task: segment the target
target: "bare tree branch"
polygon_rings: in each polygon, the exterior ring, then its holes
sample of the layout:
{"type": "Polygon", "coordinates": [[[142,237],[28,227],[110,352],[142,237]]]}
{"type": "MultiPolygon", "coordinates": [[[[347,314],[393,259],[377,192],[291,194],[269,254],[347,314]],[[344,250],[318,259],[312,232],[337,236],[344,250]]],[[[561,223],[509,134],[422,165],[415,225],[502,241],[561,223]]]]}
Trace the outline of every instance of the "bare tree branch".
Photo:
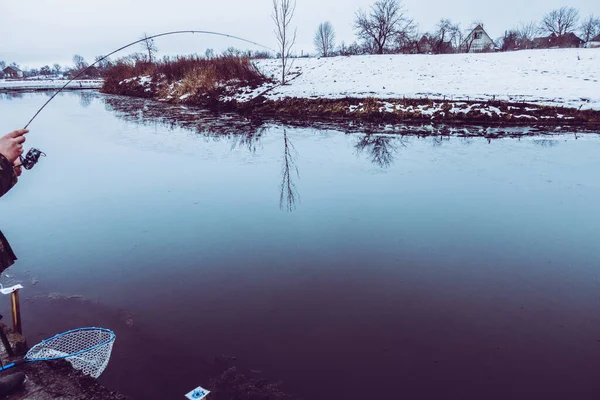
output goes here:
{"type": "Polygon", "coordinates": [[[144,41],[139,43],[145,51],[143,52],[148,54],[147,62],[153,63],[153,59],[155,55],[158,51],[158,49],[155,44],[154,39],[148,37],[148,36],[145,32],[144,35],[141,39],[145,40],[144,41]]]}
{"type": "Polygon", "coordinates": [[[76,54],[73,57],[73,62],[75,66],[75,70],[78,71],[80,71],[88,67],[89,64],[86,62],[83,56],[76,54]]]}
{"type": "Polygon", "coordinates": [[[541,30],[549,34],[554,34],[559,37],[574,31],[577,25],[579,18],[579,14],[578,10],[572,7],[565,7],[567,6],[554,10],[544,16],[541,26],[541,30]]]}
{"type": "Polygon", "coordinates": [[[335,32],[331,24],[328,20],[327,22],[321,23],[318,28],[314,38],[314,44],[317,50],[321,56],[326,57],[330,56],[334,49],[335,45],[335,32]]]}
{"type": "Polygon", "coordinates": [[[600,34],[600,18],[598,18],[593,15],[591,15],[582,22],[580,29],[582,35],[582,39],[586,42],[588,42],[593,39],[600,34]]]}
{"type": "Polygon", "coordinates": [[[369,15],[361,9],[357,10],[354,26],[358,37],[364,41],[366,46],[372,49],[372,53],[382,54],[388,50],[394,39],[400,35],[405,34],[412,24],[412,20],[406,16],[404,7],[396,0],[379,0],[371,7],[369,15]]]}
{"type": "Polygon", "coordinates": [[[296,4],[296,0],[273,0],[273,9],[272,18],[276,26],[275,32],[282,65],[282,72],[281,83],[284,84],[287,82],[285,78],[291,67],[288,62],[291,55],[291,51],[296,41],[296,31],[295,29],[293,35],[290,35],[290,24],[295,12],[296,4]]]}
{"type": "Polygon", "coordinates": [[[459,24],[454,24],[448,19],[442,19],[437,25],[436,30],[433,36],[434,42],[433,51],[438,54],[452,53],[459,48],[463,41],[463,35],[459,24]]]}

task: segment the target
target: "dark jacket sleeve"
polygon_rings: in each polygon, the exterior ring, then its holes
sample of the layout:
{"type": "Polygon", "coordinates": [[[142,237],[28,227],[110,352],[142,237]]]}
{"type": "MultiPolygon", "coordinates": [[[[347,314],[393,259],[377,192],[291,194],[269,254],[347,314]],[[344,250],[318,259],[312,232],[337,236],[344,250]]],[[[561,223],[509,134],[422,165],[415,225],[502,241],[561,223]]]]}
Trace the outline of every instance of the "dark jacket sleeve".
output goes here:
{"type": "Polygon", "coordinates": [[[0,154],[0,197],[7,193],[17,182],[17,177],[14,171],[14,167],[4,156],[0,154]]]}

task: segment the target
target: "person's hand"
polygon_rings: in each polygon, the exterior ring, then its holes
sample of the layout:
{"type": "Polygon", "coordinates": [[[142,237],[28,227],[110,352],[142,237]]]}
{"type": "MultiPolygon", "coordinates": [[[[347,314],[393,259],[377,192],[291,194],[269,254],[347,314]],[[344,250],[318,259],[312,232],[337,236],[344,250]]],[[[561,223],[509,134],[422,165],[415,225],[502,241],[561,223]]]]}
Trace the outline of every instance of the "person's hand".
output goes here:
{"type": "Polygon", "coordinates": [[[15,162],[23,152],[23,144],[26,140],[24,135],[30,131],[25,129],[21,129],[10,133],[0,138],[0,154],[7,158],[10,163],[14,164],[15,162]]]}
{"type": "Polygon", "coordinates": [[[13,162],[15,175],[17,177],[21,176],[22,172],[22,164],[20,158],[18,158],[13,162]]]}

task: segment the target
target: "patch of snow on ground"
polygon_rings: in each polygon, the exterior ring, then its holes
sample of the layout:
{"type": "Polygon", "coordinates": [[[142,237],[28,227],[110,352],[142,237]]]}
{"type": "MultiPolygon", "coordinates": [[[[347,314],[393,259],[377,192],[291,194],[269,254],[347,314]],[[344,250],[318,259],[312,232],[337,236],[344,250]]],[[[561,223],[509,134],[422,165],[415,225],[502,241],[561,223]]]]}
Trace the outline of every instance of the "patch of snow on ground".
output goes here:
{"type": "Polygon", "coordinates": [[[516,115],[515,118],[519,119],[524,118],[536,120],[538,119],[537,117],[528,115],[516,115]]]}
{"type": "Polygon", "coordinates": [[[394,112],[396,108],[393,103],[385,102],[383,103],[383,107],[380,111],[390,112],[394,112]]]}
{"type": "Polygon", "coordinates": [[[493,113],[500,116],[504,114],[500,109],[496,107],[491,106],[487,108],[493,113]]]}
{"type": "MultiPolygon", "coordinates": [[[[600,49],[550,49],[546,50],[528,50],[502,53],[431,55],[378,55],[323,58],[302,58],[294,60],[294,65],[301,74],[290,80],[288,85],[277,87],[276,92],[268,92],[264,95],[271,99],[286,97],[319,98],[367,97],[386,98],[419,98],[482,101],[498,100],[577,108],[600,110],[600,49]]],[[[280,60],[256,60],[256,65],[268,76],[280,76],[280,60]]],[[[266,85],[253,90],[253,97],[265,90],[266,85]]]]}
{"type": "Polygon", "coordinates": [[[146,85],[152,83],[152,77],[150,76],[142,76],[140,77],[139,78],[139,82],[140,84],[145,86],[146,85]]]}

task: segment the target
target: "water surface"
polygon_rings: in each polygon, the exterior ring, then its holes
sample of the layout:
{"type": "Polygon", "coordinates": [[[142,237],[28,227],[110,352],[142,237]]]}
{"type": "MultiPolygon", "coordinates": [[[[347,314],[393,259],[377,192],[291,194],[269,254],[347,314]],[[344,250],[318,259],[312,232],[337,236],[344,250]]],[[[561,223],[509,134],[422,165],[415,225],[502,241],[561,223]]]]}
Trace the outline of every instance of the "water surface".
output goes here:
{"type": "MultiPolygon", "coordinates": [[[[534,399],[597,399],[600,395],[600,252],[600,184],[598,180],[600,141],[595,135],[569,135],[502,139],[426,137],[352,133],[321,127],[293,127],[201,112],[197,123],[198,110],[183,108],[189,119],[165,117],[157,103],[75,91],[58,96],[34,122],[27,143],[48,153],[32,171],[25,171],[17,187],[1,199],[0,221],[20,261],[4,273],[1,283],[22,282],[24,329],[30,344],[66,329],[98,324],[116,330],[117,342],[102,382],[135,398],[176,399],[198,385],[208,385],[214,358],[225,357],[235,365],[273,382],[282,381],[284,390],[302,399],[534,399]]],[[[45,94],[0,95],[0,128],[4,133],[23,125],[47,98],[45,94]]],[[[2,303],[2,314],[9,315],[7,297],[2,303]]]]}

